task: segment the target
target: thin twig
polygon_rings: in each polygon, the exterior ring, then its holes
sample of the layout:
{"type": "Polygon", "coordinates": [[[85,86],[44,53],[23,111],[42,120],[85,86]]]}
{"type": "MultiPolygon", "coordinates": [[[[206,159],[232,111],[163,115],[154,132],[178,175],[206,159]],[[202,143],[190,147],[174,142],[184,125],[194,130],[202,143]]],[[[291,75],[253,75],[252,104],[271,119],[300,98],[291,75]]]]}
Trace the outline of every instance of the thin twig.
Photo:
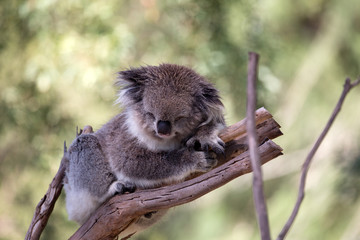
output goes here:
{"type": "Polygon", "coordinates": [[[336,117],[340,111],[343,104],[345,98],[350,90],[354,87],[360,84],[360,78],[352,84],[349,78],[346,78],[344,86],[343,91],[333,112],[324,129],[321,133],[319,137],[311,150],[308,155],[303,165],[302,170],[298,195],[296,203],[290,216],[277,238],[277,240],[281,240],[284,239],[290,228],[293,224],[305,195],[305,186],[307,174],[312,160],[315,154],[323,140],[328,132],[334,121],[336,117]]]}
{"type": "Polygon", "coordinates": [[[256,134],[255,123],[256,92],[256,88],[257,70],[259,55],[250,51],[249,56],[248,71],[248,75],[247,102],[247,127],[248,137],[249,151],[251,159],[251,163],[253,170],[253,195],[255,206],[256,211],[262,240],[270,240],[271,238],[266,203],[263,188],[262,172],[258,149],[258,143],[256,134]]]}

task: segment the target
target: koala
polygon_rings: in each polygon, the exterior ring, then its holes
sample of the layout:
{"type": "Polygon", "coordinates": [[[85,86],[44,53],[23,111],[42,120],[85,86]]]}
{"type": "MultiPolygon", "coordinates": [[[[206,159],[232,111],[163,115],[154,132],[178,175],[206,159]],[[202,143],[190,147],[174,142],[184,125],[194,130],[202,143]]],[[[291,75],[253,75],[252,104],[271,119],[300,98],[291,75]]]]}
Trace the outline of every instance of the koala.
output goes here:
{"type": "MultiPolygon", "coordinates": [[[[102,203],[115,194],[121,194],[139,189],[149,189],[180,182],[193,173],[200,172],[206,172],[216,165],[216,156],[224,153],[224,143],[218,136],[219,131],[225,127],[223,111],[223,105],[217,91],[211,83],[191,69],[186,67],[173,64],[162,64],[158,66],[147,66],[120,71],[116,84],[120,88],[116,102],[124,108],[121,112],[95,132],[89,132],[78,135],[69,148],[68,155],[69,162],[66,171],[66,180],[63,185],[66,192],[66,207],[70,219],[82,224],[102,203]]],[[[135,222],[130,234],[150,225],[160,217],[164,212],[148,213],[135,222]]]]}

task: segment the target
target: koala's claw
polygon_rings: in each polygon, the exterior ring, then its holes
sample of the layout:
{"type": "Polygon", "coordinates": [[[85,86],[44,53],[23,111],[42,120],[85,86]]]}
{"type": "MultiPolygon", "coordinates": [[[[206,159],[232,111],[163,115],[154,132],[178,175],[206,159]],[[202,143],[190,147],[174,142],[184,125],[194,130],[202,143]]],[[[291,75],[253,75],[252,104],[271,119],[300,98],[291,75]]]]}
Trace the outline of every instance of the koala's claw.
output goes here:
{"type": "Polygon", "coordinates": [[[216,155],[220,156],[224,156],[225,154],[225,143],[221,141],[222,142],[218,141],[218,145],[217,146],[213,146],[212,145],[211,150],[216,153],[216,155]],[[217,147],[220,146],[222,147],[217,147]]]}
{"type": "Polygon", "coordinates": [[[225,147],[225,143],[219,138],[221,140],[218,140],[218,144],[221,145],[224,149],[225,147]]]}

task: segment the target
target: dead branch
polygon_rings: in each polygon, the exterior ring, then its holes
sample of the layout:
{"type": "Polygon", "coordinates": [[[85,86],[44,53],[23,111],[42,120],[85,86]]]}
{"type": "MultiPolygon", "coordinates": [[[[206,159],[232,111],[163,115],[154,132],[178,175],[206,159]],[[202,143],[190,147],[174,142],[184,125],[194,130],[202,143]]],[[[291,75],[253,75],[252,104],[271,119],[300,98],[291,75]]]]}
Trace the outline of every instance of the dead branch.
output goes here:
{"type": "Polygon", "coordinates": [[[269,223],[266,203],[264,194],[262,172],[260,159],[258,149],[257,150],[258,144],[255,127],[255,109],[257,100],[256,97],[256,91],[257,71],[259,55],[250,51],[249,56],[248,70],[247,91],[247,127],[248,137],[249,151],[251,159],[251,165],[253,169],[253,196],[257,217],[258,222],[262,240],[271,240],[269,223]]]}
{"type": "Polygon", "coordinates": [[[292,212],[290,216],[277,238],[277,240],[281,240],[284,239],[290,228],[293,224],[297,215],[303,200],[305,196],[305,187],[307,174],[311,163],[314,156],[333,123],[336,117],[340,111],[346,96],[351,89],[356,86],[360,84],[360,79],[358,79],[352,83],[348,77],[345,81],[344,87],[342,93],[334,110],[324,129],[321,133],[319,137],[316,141],[313,147],[309,153],[303,165],[302,170],[298,195],[295,205],[292,212]]]}
{"type": "MultiPolygon", "coordinates": [[[[169,208],[190,202],[242,175],[251,172],[250,158],[247,150],[245,124],[245,120],[231,126],[223,131],[219,136],[226,142],[226,158],[219,162],[219,166],[209,172],[178,184],[155,189],[141,190],[134,193],[115,196],[99,208],[78,230],[70,239],[113,239],[123,231],[134,221],[139,217],[149,212],[156,211],[169,208]],[[232,133],[237,132],[237,134],[232,133]]],[[[262,164],[282,154],[282,149],[269,139],[274,138],[282,134],[277,123],[273,120],[271,115],[263,108],[256,111],[257,133],[259,142],[263,143],[259,148],[261,163],[262,164]]]]}
{"type": "Polygon", "coordinates": [[[64,141],[64,155],[61,161],[59,169],[52,181],[46,193],[42,199],[41,199],[36,208],[32,221],[25,237],[25,240],[35,239],[39,239],[41,234],[44,229],[53,210],[56,201],[61,193],[63,185],[63,180],[65,173],[66,163],[68,160],[65,153],[67,152],[66,144],[64,141]]]}
{"type": "MultiPolygon", "coordinates": [[[[70,238],[71,240],[80,239],[113,239],[124,230],[135,219],[149,212],[165,209],[187,203],[196,199],[238,177],[244,174],[251,172],[250,156],[245,152],[217,168],[207,173],[195,178],[179,184],[164,187],[156,189],[138,191],[134,193],[115,196],[97,210],[84,225],[80,227],[78,231],[70,238]]],[[[282,154],[282,149],[269,139],[263,144],[259,148],[262,164],[282,154]]]]}

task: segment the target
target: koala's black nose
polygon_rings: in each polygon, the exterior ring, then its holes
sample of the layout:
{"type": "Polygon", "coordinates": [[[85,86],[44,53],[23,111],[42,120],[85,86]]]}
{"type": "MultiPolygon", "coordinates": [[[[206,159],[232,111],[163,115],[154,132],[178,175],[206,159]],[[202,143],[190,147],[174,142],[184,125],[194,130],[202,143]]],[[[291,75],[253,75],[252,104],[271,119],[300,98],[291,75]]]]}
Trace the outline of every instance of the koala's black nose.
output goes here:
{"type": "Polygon", "coordinates": [[[169,135],[171,132],[171,123],[168,121],[158,121],[157,124],[157,130],[159,134],[169,135]]]}

